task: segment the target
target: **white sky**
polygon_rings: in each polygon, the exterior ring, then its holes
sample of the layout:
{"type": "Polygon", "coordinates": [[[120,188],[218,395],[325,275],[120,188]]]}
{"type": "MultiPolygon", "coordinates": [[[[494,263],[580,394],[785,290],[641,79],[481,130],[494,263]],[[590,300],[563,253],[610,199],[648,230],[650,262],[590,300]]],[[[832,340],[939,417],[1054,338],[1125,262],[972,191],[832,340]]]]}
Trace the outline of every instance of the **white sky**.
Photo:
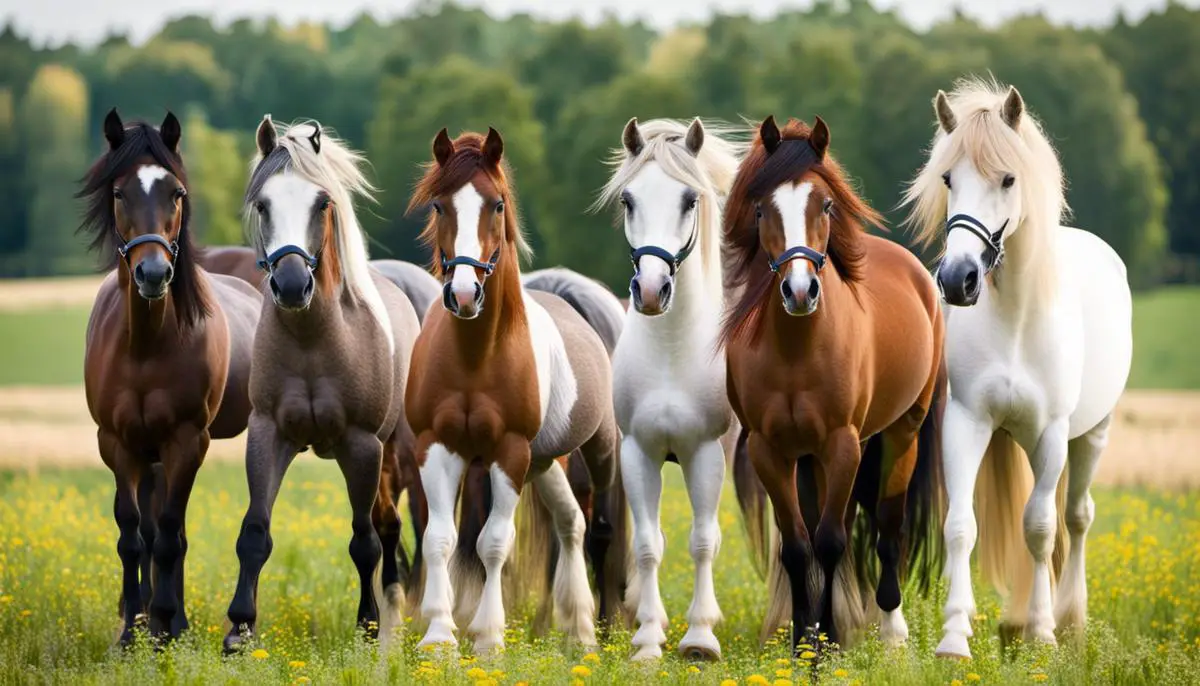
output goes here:
{"type": "MultiPolygon", "coordinates": [[[[57,44],[69,40],[95,43],[111,29],[130,33],[134,41],[142,41],[171,17],[193,13],[211,16],[223,25],[236,18],[275,16],[288,25],[300,20],[321,20],[343,25],[365,9],[382,21],[406,13],[416,0],[0,0],[0,23],[12,20],[23,34],[30,35],[39,43],[57,44]]],[[[811,0],[460,0],[460,4],[484,7],[496,17],[522,11],[549,18],[579,17],[590,22],[612,12],[624,19],[640,18],[661,29],[680,21],[703,20],[716,10],[769,15],[782,7],[807,7],[811,0]]],[[[1014,15],[1040,10],[1054,21],[1078,25],[1106,23],[1112,19],[1121,7],[1132,20],[1164,6],[1167,0],[960,0],[956,3],[968,14],[992,25],[1014,15]]],[[[916,27],[924,27],[949,15],[956,2],[941,0],[874,0],[877,6],[895,8],[916,27]]],[[[1184,5],[1197,6],[1200,0],[1184,0],[1184,5]]]]}

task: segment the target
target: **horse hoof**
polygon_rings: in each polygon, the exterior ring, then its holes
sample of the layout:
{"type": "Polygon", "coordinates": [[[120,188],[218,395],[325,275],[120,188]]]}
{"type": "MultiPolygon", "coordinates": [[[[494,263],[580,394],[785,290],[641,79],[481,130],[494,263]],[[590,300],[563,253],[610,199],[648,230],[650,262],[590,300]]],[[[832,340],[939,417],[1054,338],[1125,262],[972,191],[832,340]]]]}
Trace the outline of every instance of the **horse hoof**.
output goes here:
{"type": "Polygon", "coordinates": [[[231,630],[226,636],[223,641],[223,654],[227,656],[234,655],[240,653],[246,644],[250,642],[252,638],[252,634],[248,631],[240,632],[236,630],[231,630]]]}
{"type": "Polygon", "coordinates": [[[690,628],[679,644],[678,651],[683,658],[694,661],[720,661],[722,656],[719,642],[711,630],[690,628]]]}
{"type": "Polygon", "coordinates": [[[934,652],[937,657],[951,659],[969,660],[972,658],[966,636],[957,634],[946,634],[934,652]]]}
{"type": "Polygon", "coordinates": [[[645,645],[639,647],[632,657],[631,660],[642,662],[648,662],[660,660],[663,654],[659,645],[645,645]]]}
{"type": "Polygon", "coordinates": [[[451,630],[431,624],[425,635],[419,643],[418,648],[431,650],[440,646],[444,646],[452,649],[458,647],[458,642],[451,630]]]}

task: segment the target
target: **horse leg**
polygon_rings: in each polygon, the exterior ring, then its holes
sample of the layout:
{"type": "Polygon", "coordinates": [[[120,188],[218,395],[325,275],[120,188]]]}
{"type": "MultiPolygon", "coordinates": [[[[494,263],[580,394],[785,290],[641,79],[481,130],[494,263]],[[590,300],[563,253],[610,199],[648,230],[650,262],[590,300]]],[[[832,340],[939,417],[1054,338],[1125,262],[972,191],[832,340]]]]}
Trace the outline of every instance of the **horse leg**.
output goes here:
{"type": "Polygon", "coordinates": [[[397,552],[403,553],[400,540],[402,526],[396,505],[399,491],[399,468],[397,454],[397,436],[395,431],[383,445],[383,456],[377,495],[371,511],[371,519],[381,544],[382,556],[380,567],[380,585],[378,596],[385,606],[380,608],[381,615],[380,630],[385,642],[390,638],[392,629],[402,624],[402,609],[405,603],[403,587],[400,582],[401,569],[398,563],[402,562],[407,574],[407,558],[399,562],[397,552]]]}
{"type": "MultiPolygon", "coordinates": [[[[492,490],[491,510],[476,542],[476,551],[484,566],[486,576],[478,608],[468,628],[474,638],[476,654],[489,654],[504,647],[505,613],[502,590],[502,572],[512,547],[516,532],[514,518],[520,494],[530,463],[530,445],[527,439],[515,434],[508,434],[501,441],[489,470],[492,490]]],[[[567,485],[566,495],[574,502],[567,485]]],[[[582,539],[582,520],[579,534],[582,539]]]]}
{"type": "Polygon", "coordinates": [[[947,553],[946,574],[949,578],[949,588],[944,610],[943,638],[934,652],[937,656],[971,658],[967,638],[973,635],[970,623],[976,608],[971,583],[970,557],[977,538],[977,526],[973,508],[975,481],[993,430],[991,422],[974,416],[962,403],[951,398],[947,403],[943,424],[943,464],[948,500],[948,509],[944,530],[947,553]]]}
{"type": "Polygon", "coordinates": [[[1034,488],[1025,508],[1024,521],[1026,544],[1034,559],[1033,587],[1030,599],[1029,622],[1026,628],[1026,639],[1055,645],[1049,560],[1053,551],[1057,523],[1056,494],[1058,483],[1067,461],[1069,418],[1064,416],[1052,420],[1043,431],[1033,451],[1027,450],[1034,475],[1034,488]]]}
{"type": "Polygon", "coordinates": [[[256,627],[258,582],[261,571],[272,551],[273,543],[270,533],[271,513],[285,474],[298,450],[279,435],[273,422],[267,417],[254,412],[249,418],[246,457],[246,466],[250,503],[244,518],[236,545],[240,568],[235,593],[227,612],[232,626],[223,643],[225,653],[235,652],[252,637],[256,627]]]}
{"type": "Polygon", "coordinates": [[[589,650],[596,647],[595,627],[593,617],[595,610],[593,598],[589,585],[583,551],[583,541],[586,525],[584,515],[573,495],[562,465],[556,461],[534,478],[539,494],[550,513],[559,543],[559,552],[553,588],[556,625],[581,646],[589,650]]]}
{"type": "Polygon", "coordinates": [[[1089,528],[1094,519],[1095,509],[1089,490],[1100,456],[1107,443],[1111,418],[1110,414],[1088,432],[1070,441],[1068,445],[1068,464],[1069,472],[1065,519],[1070,538],[1069,552],[1059,584],[1054,615],[1059,628],[1083,628],[1086,622],[1087,594],[1085,567],[1085,544],[1089,528]]]}
{"type": "MultiPolygon", "coordinates": [[[[857,593],[851,594],[841,585],[855,582],[836,574],[848,544],[848,533],[845,527],[846,514],[861,458],[861,448],[857,430],[852,427],[843,427],[830,433],[822,447],[820,459],[825,478],[824,504],[813,542],[815,555],[824,572],[824,583],[821,598],[821,627],[832,643],[840,643],[839,627],[834,620],[834,594],[839,595],[838,604],[845,604],[852,597],[857,597],[857,593]]],[[[841,612],[847,612],[849,608],[841,608],[841,612]]]]}
{"type": "Polygon", "coordinates": [[[883,449],[875,513],[879,534],[876,550],[880,563],[880,575],[876,591],[876,602],[883,614],[880,626],[880,641],[889,646],[899,646],[907,641],[909,633],[902,609],[901,588],[899,570],[907,533],[906,510],[908,486],[915,468],[918,455],[917,434],[926,413],[923,407],[916,406],[883,432],[883,449]]]}
{"type": "Polygon", "coordinates": [[[751,431],[747,441],[747,448],[752,464],[772,503],[781,538],[780,563],[788,579],[785,586],[778,571],[771,572],[772,581],[767,613],[768,621],[790,603],[792,622],[792,652],[798,654],[802,637],[814,625],[813,609],[810,602],[808,581],[813,555],[809,533],[800,508],[796,478],[797,460],[793,457],[779,457],[760,433],[751,431]]]}
{"type": "Polygon", "coordinates": [[[153,591],[152,577],[153,550],[156,533],[156,522],[161,510],[161,501],[165,494],[165,481],[162,465],[153,463],[159,461],[159,454],[148,455],[154,459],[145,464],[138,484],[137,495],[138,510],[145,515],[140,517],[139,530],[143,543],[140,561],[141,578],[140,583],[140,596],[143,612],[148,613],[153,591]]]}
{"type": "Polygon", "coordinates": [[[150,610],[150,629],[153,636],[179,637],[174,629],[187,628],[186,612],[178,596],[179,585],[176,578],[177,570],[182,567],[185,554],[183,527],[186,509],[195,480],[209,445],[208,430],[197,430],[194,426],[186,425],[179,428],[162,451],[166,491],[158,524],[154,547],[155,580],[150,610]]]}
{"type": "Polygon", "coordinates": [[[678,650],[682,656],[698,659],[720,660],[721,655],[720,645],[713,632],[713,626],[723,618],[715,595],[713,579],[713,563],[721,545],[721,534],[718,519],[719,502],[724,480],[726,466],[723,448],[716,440],[701,444],[692,456],[681,456],[681,464],[693,512],[693,522],[690,543],[690,550],[695,566],[693,600],[688,612],[688,631],[679,643],[678,650]]]}
{"type": "Polygon", "coordinates": [[[349,554],[358,572],[360,583],[360,600],[357,612],[357,625],[372,639],[377,638],[379,629],[379,610],[374,591],[374,574],[381,561],[382,547],[371,518],[371,513],[379,488],[383,446],[375,434],[350,426],[335,454],[337,463],[344,476],[352,512],[352,536],[349,546],[349,554]]]}
{"type": "Polygon", "coordinates": [[[114,502],[114,518],[119,530],[117,552],[122,564],[122,584],[121,601],[124,624],[119,640],[121,647],[128,647],[133,641],[135,627],[144,609],[139,582],[139,566],[144,546],[139,530],[140,518],[137,495],[139,488],[139,478],[144,471],[136,459],[122,444],[114,433],[101,429],[98,433],[98,446],[102,459],[114,473],[116,492],[114,502]]]}
{"type": "Polygon", "coordinates": [[[639,596],[636,617],[639,627],[632,640],[635,651],[633,660],[656,659],[662,656],[661,645],[665,642],[668,619],[658,587],[658,569],[665,549],[665,537],[660,524],[660,502],[662,490],[661,461],[653,460],[645,453],[632,435],[623,438],[620,457],[623,483],[631,510],[634,529],[634,543],[637,569],[634,581],[628,591],[637,591],[639,596]]]}
{"type": "Polygon", "coordinates": [[[433,443],[431,436],[423,435],[418,440],[418,455],[424,454],[425,458],[420,470],[421,479],[428,506],[428,521],[425,528],[423,549],[425,557],[426,575],[420,611],[429,624],[420,646],[446,643],[458,645],[454,635],[455,625],[452,613],[454,597],[449,572],[449,560],[456,543],[457,534],[454,521],[456,497],[466,464],[462,457],[448,451],[441,443],[433,443]]]}

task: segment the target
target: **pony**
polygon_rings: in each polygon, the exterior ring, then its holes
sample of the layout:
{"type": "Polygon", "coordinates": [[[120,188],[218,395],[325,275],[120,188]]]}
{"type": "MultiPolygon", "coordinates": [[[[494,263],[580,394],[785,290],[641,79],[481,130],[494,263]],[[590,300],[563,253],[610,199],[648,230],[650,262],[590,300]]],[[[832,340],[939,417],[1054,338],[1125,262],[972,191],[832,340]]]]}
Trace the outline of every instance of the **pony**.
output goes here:
{"type": "Polygon", "coordinates": [[[99,455],[116,477],[114,515],[119,531],[117,550],[122,566],[120,611],[124,621],[120,645],[130,645],[137,626],[149,611],[149,630],[154,638],[175,638],[188,628],[184,599],[184,562],[187,550],[186,511],[193,484],[213,438],[232,438],[245,430],[251,409],[248,394],[252,341],[262,297],[253,289],[235,278],[206,273],[199,265],[190,226],[189,184],[179,148],[182,131],[178,119],[169,111],[158,129],[138,120],[126,126],[114,107],[103,120],[107,149],[84,176],[78,196],[87,200],[87,211],[79,231],[92,234],[92,247],[106,257],[108,273],[98,289],[87,327],[84,367],[86,401],[96,425],[99,455]]]}
{"type": "Polygon", "coordinates": [[[729,400],[747,432],[746,453],[771,501],[779,533],[779,554],[771,558],[771,590],[765,629],[783,622],[790,604],[793,649],[798,651],[803,635],[849,646],[866,617],[858,589],[869,583],[868,565],[854,564],[848,549],[850,531],[859,545],[864,527],[853,527],[858,504],[866,511],[880,565],[875,601],[882,614],[879,638],[889,645],[905,642],[908,632],[901,605],[901,570],[909,563],[936,557],[939,538],[931,525],[940,506],[937,432],[947,385],[944,368],[942,315],[934,281],[913,254],[894,242],[866,233],[867,225],[882,226],[881,217],[855,194],[839,164],[829,152],[830,129],[819,116],[811,127],[793,118],[780,130],[772,115],[761,123],[730,190],[723,217],[728,288],[742,289],[726,309],[719,340],[726,351],[729,400]],[[815,561],[819,568],[814,589],[808,582],[815,561]]]}
{"type": "Polygon", "coordinates": [[[640,124],[632,117],[623,130],[621,147],[614,149],[609,164],[615,169],[592,209],[619,203],[634,272],[630,282],[631,304],[621,337],[613,354],[615,411],[623,437],[621,456],[623,480],[633,518],[637,567],[625,602],[636,609],[638,629],[632,639],[636,659],[660,659],[669,624],[658,586],[658,571],[666,541],[659,520],[663,462],[678,462],[683,473],[693,511],[690,549],[695,565],[695,582],[687,632],[677,646],[682,656],[719,660],[722,651],[712,628],[723,618],[714,592],[713,565],[721,543],[718,509],[727,461],[721,441],[732,425],[732,413],[726,394],[724,360],[712,354],[719,334],[722,296],[721,239],[721,207],[735,174],[743,147],[719,137],[720,127],[709,133],[698,118],[689,124],[660,118],[640,124]]]}
{"type": "Polygon", "coordinates": [[[259,257],[254,249],[244,246],[208,246],[203,248],[198,257],[200,263],[207,271],[236,277],[248,283],[256,289],[260,291],[265,279],[265,273],[258,265],[259,257]]]}
{"type": "MultiPolygon", "coordinates": [[[[490,127],[486,136],[469,131],[452,140],[444,128],[433,138],[433,154],[410,200],[409,211],[427,210],[429,219],[420,237],[433,253],[432,273],[443,282],[442,308],[431,308],[416,344],[406,401],[409,422],[417,437],[417,453],[430,513],[424,543],[426,577],[420,614],[429,622],[421,645],[455,644],[454,595],[481,599],[468,628],[479,654],[503,647],[505,620],[501,576],[515,537],[514,514],[529,482],[546,506],[553,525],[531,526],[543,547],[553,531],[560,547],[552,595],[557,625],[582,646],[595,646],[594,603],[588,583],[582,545],[586,522],[565,475],[565,457],[579,448],[598,492],[611,488],[619,434],[612,412],[610,363],[603,343],[586,321],[568,304],[554,295],[522,288],[519,260],[530,252],[518,221],[517,203],[501,135],[490,127]],[[477,567],[456,565],[455,583],[451,584],[450,557],[458,539],[453,520],[456,493],[467,465],[478,458],[492,481],[490,511],[473,544],[483,565],[483,579],[477,567]]],[[[521,554],[515,561],[518,576],[536,575],[535,555],[521,554]]],[[[540,508],[530,508],[533,518],[547,514],[540,508]]]]}
{"type": "Polygon", "coordinates": [[[1063,175],[1056,152],[1016,88],[977,78],[960,80],[951,94],[939,90],[933,102],[938,127],[928,158],[905,192],[909,224],[926,247],[945,235],[936,281],[950,310],[947,315],[947,350],[952,394],[942,429],[949,508],[944,528],[949,586],[939,655],[967,657],[975,607],[968,562],[979,532],[981,569],[1003,594],[1013,584],[1002,625],[1007,635],[1023,631],[1026,639],[1054,644],[1056,626],[1081,628],[1086,620],[1085,541],[1095,510],[1088,488],[1107,439],[1112,413],[1128,378],[1132,354],[1131,296],[1123,261],[1109,245],[1090,232],[1059,225],[1066,210],[1063,175]],[[1017,549],[1022,529],[1028,555],[1017,549]],[[1062,573],[1053,609],[1054,581],[1062,573]],[[1033,473],[1023,468],[1023,449],[1033,473]],[[974,492],[979,521],[971,507],[974,492]]]}
{"type": "Polygon", "coordinates": [[[401,488],[418,489],[412,434],[405,419],[404,400],[414,341],[419,327],[417,316],[405,293],[369,266],[364,234],[355,216],[354,195],[369,200],[372,189],[361,172],[362,157],[313,120],[294,124],[280,132],[267,114],[256,131],[257,151],[244,199],[248,233],[260,256],[271,298],[264,300],[261,319],[255,335],[246,462],[250,501],[236,545],[240,569],[236,590],[227,612],[232,626],[223,643],[227,652],[236,651],[255,635],[257,616],[257,580],[271,552],[271,511],[284,476],[296,454],[311,447],[318,457],[336,460],[346,482],[352,514],[349,552],[360,579],[357,624],[370,638],[382,631],[386,642],[401,616],[405,590],[396,558],[401,528],[396,503],[401,488]],[[373,573],[380,566],[380,592],[373,588],[373,573]],[[379,603],[387,602],[381,619],[379,603]]]}

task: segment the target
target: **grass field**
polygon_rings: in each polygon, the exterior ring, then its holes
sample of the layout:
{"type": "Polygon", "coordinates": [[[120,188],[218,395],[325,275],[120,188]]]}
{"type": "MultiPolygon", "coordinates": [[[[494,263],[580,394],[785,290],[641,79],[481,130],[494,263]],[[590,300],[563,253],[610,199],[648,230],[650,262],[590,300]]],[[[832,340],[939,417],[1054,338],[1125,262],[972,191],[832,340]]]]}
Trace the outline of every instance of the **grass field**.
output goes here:
{"type": "MultiPolygon", "coordinates": [[[[789,660],[784,640],[758,645],[756,638],[765,603],[765,588],[750,566],[731,490],[727,489],[720,518],[725,538],[716,569],[717,593],[726,617],[717,630],[727,657],[723,663],[691,665],[672,656],[655,666],[636,666],[627,661],[629,633],[616,631],[594,656],[564,647],[554,637],[536,638],[527,634],[528,609],[509,616],[510,649],[498,660],[478,661],[466,650],[445,660],[415,649],[416,631],[402,629],[397,645],[387,652],[352,635],[357,579],[345,549],[349,536],[347,500],[335,466],[304,456],[292,470],[274,514],[275,549],[260,583],[261,643],[253,653],[222,659],[219,646],[237,570],[234,542],[247,499],[243,470],[233,463],[206,465],[190,505],[187,601],[193,632],[160,654],[144,644],[125,656],[115,649],[119,568],[111,510],[111,477],[102,470],[83,469],[0,475],[0,681],[7,683],[298,683],[627,684],[654,681],[681,684],[800,684],[810,679],[809,660],[789,660]]],[[[1002,658],[996,636],[997,598],[981,586],[972,663],[941,661],[931,656],[940,628],[940,592],[928,601],[910,595],[904,602],[913,637],[908,648],[888,652],[874,638],[821,664],[821,681],[832,684],[1019,683],[1195,683],[1200,666],[1200,500],[1195,494],[1101,490],[1096,494],[1097,518],[1088,550],[1091,623],[1082,644],[1067,642],[1056,651],[1025,646],[1002,658]]],[[[668,639],[672,648],[686,630],[683,617],[690,598],[691,566],[686,544],[689,515],[677,467],[669,466],[663,520],[668,539],[661,586],[672,624],[668,639]]]]}

